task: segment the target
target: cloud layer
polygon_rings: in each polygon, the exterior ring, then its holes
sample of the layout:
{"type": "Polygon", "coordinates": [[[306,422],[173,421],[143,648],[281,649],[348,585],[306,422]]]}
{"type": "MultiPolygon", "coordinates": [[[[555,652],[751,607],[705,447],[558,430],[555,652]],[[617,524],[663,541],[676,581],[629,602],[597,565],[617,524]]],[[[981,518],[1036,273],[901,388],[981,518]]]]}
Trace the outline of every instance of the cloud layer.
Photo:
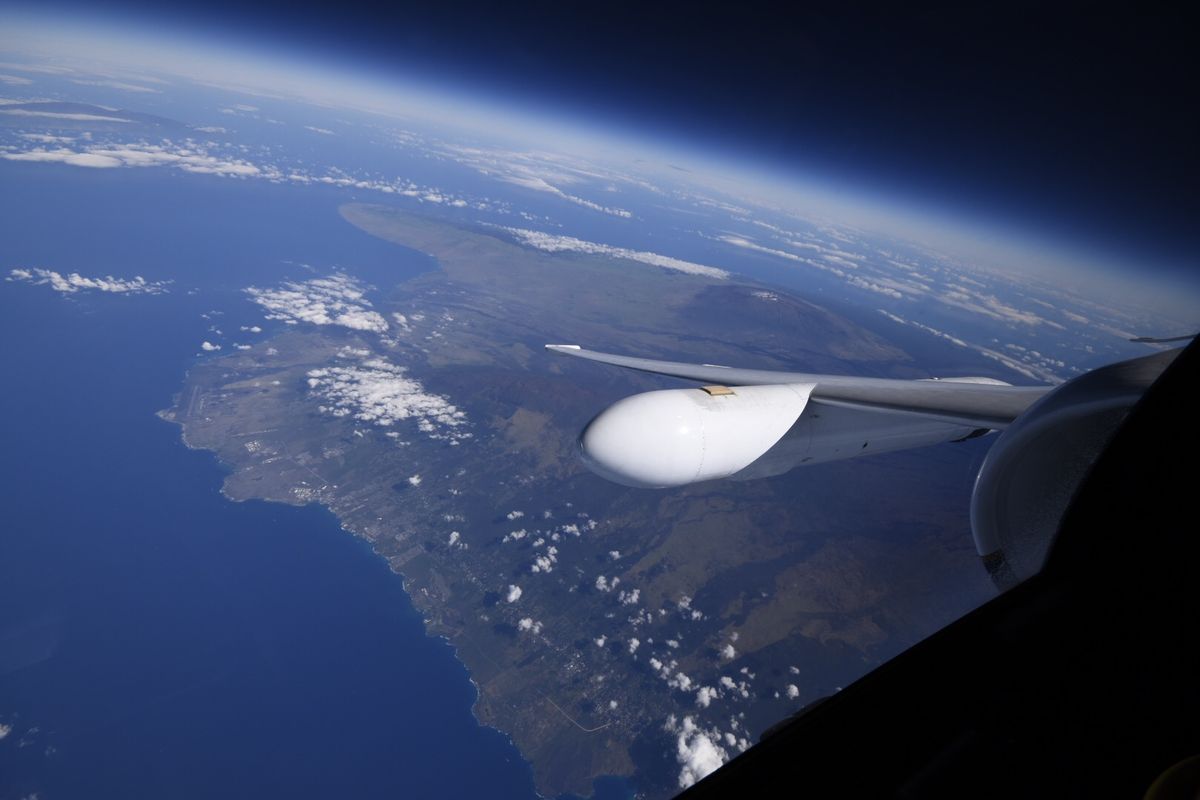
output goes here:
{"type": "Polygon", "coordinates": [[[112,276],[97,278],[86,277],[74,272],[64,275],[55,271],[38,268],[20,268],[11,270],[6,280],[24,282],[36,285],[49,285],[52,289],[65,294],[92,291],[126,294],[164,294],[169,281],[148,281],[140,275],[130,279],[117,278],[112,276]]]}
{"type": "Polygon", "coordinates": [[[724,270],[645,251],[638,251],[591,242],[567,236],[549,234],[532,230],[508,227],[501,228],[513,235],[524,244],[548,252],[576,252],[631,260],[663,268],[712,278],[725,279],[729,277],[729,273],[724,270]]]}

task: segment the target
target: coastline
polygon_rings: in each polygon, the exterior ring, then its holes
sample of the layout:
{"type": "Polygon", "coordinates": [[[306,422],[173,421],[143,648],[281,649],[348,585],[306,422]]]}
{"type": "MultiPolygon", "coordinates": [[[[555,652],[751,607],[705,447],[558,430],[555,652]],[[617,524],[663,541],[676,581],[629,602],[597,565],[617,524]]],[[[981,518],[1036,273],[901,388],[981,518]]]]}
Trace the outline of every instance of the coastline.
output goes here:
{"type": "MultiPolygon", "coordinates": [[[[460,665],[474,694],[468,712],[480,728],[496,732],[516,751],[527,768],[534,773],[534,764],[526,755],[510,732],[481,718],[479,711],[479,705],[484,692],[460,653],[460,648],[448,634],[430,631],[431,624],[442,624],[421,613],[409,589],[407,577],[386,554],[381,552],[370,537],[348,526],[330,505],[317,498],[304,501],[254,497],[238,497],[229,493],[226,479],[237,466],[224,460],[211,448],[194,444],[188,440],[186,423],[176,417],[177,395],[175,405],[155,412],[155,416],[164,422],[177,426],[179,430],[179,440],[187,450],[211,454],[216,464],[229,470],[223,476],[219,493],[225,501],[239,504],[254,500],[297,508],[318,506],[332,516],[340,533],[348,534],[368,546],[371,556],[382,561],[391,575],[395,576],[414,611],[420,616],[426,638],[443,643],[450,651],[456,663],[460,665]]],[[[546,794],[534,783],[537,798],[547,798],[560,796],[565,793],[546,794]]],[[[568,792],[571,796],[589,800],[597,794],[594,787],[586,796],[568,792]]],[[[597,778],[618,778],[628,782],[632,777],[612,775],[597,778]]]]}

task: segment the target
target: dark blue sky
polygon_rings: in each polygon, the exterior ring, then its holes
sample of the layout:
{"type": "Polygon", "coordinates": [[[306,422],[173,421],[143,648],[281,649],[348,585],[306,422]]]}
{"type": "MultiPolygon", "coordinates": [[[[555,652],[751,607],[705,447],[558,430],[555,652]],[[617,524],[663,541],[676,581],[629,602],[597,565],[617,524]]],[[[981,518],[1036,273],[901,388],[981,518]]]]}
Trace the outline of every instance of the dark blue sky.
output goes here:
{"type": "Polygon", "coordinates": [[[484,91],[515,94],[550,108],[746,154],[791,169],[849,178],[894,193],[1008,218],[1076,240],[1154,254],[1189,270],[1200,235],[1195,219],[1200,206],[1196,75],[1200,65],[1183,18],[1168,10],[1115,14],[1081,3],[1048,10],[1036,4],[981,8],[914,9],[899,3],[880,9],[829,2],[784,8],[763,2],[705,3],[553,2],[486,3],[475,0],[394,3],[383,9],[364,0],[333,3],[310,0],[217,0],[171,7],[136,0],[110,6],[110,11],[149,20],[173,20],[189,28],[398,73],[455,81],[484,91]]]}

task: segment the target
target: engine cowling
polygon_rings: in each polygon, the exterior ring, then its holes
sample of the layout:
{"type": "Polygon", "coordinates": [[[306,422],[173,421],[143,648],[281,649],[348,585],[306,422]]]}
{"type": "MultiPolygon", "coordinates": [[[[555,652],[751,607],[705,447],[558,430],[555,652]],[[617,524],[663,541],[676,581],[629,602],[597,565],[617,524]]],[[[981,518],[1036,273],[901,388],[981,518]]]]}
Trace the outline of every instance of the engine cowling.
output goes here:
{"type": "Polygon", "coordinates": [[[1179,353],[1174,350],[1099,368],[1067,382],[1043,397],[1005,430],[989,451],[978,474],[971,502],[972,529],[977,550],[990,572],[1002,586],[1027,578],[1040,570],[1055,537],[1060,522],[1077,489],[1129,410],[1179,353]]]}
{"type": "Polygon", "coordinates": [[[806,407],[813,384],[779,384],[773,385],[665,390],[643,393],[622,399],[595,417],[582,432],[579,442],[585,464],[596,473],[614,482],[637,488],[668,488],[705,480],[729,477],[761,457],[786,434],[806,407]]]}

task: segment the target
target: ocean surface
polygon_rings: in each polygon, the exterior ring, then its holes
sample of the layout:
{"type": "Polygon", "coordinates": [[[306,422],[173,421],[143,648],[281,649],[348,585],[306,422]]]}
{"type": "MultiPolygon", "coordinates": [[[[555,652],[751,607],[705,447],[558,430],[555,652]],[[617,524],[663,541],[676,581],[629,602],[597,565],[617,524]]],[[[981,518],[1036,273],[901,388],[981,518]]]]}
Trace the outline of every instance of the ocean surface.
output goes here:
{"type": "Polygon", "coordinates": [[[481,727],[470,713],[476,690],[446,642],[428,637],[397,576],[322,509],[227,501],[219,492],[223,469],[210,454],[185,448],[178,427],[158,419],[214,325],[232,341],[239,326],[261,321],[239,294],[242,287],[298,274],[295,262],[343,266],[369,279],[402,278],[431,266],[427,259],[372,240],[339,220],[335,193],[148,173],[16,165],[3,167],[0,213],[6,221],[3,269],[31,267],[176,281],[163,296],[59,295],[47,287],[0,282],[0,482],[4,512],[0,535],[0,726],[0,798],[133,797],[533,797],[532,771],[502,733],[481,727]]]}

